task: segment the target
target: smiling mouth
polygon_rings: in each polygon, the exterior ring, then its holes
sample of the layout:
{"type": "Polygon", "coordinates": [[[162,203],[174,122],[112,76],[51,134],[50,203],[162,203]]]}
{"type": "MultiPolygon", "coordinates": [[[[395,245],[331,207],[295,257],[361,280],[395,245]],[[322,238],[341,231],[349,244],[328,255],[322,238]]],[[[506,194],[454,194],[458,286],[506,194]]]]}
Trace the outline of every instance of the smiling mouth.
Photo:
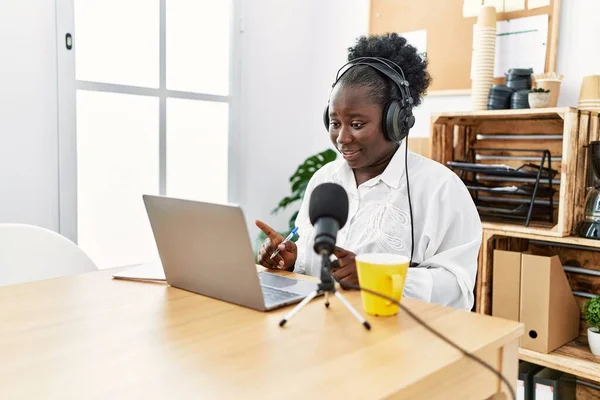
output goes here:
{"type": "Polygon", "coordinates": [[[360,156],[361,149],[357,149],[359,150],[342,150],[341,152],[344,159],[349,162],[356,161],[360,156]]]}

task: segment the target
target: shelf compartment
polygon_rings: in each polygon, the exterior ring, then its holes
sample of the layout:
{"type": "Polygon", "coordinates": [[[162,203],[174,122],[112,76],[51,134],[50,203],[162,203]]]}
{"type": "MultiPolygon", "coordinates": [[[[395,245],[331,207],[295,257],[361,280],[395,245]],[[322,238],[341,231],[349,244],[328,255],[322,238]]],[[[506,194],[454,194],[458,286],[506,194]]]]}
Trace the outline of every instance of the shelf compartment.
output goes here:
{"type": "MultiPolygon", "coordinates": [[[[486,218],[512,220],[523,220],[525,227],[529,227],[531,221],[534,220],[554,222],[554,190],[552,182],[557,173],[552,167],[552,159],[549,149],[538,149],[534,150],[528,149],[504,148],[503,150],[514,154],[535,153],[540,155],[531,158],[536,159],[540,164],[533,164],[529,163],[520,165],[517,169],[507,165],[483,164],[474,162],[481,154],[497,152],[499,149],[491,148],[471,147],[467,153],[465,162],[450,161],[446,164],[452,168],[461,171],[459,175],[465,184],[471,191],[480,217],[486,218]],[[511,207],[505,203],[500,205],[488,204],[482,204],[479,198],[479,190],[492,191],[497,194],[499,199],[504,195],[517,194],[524,194],[530,197],[528,204],[521,204],[516,207],[511,207]],[[506,179],[506,183],[513,179],[534,179],[534,184],[530,186],[524,186],[520,188],[513,186],[501,186],[491,187],[479,181],[476,175],[481,172],[506,179]],[[546,193],[548,206],[541,205],[537,200],[542,193],[546,193]]],[[[489,157],[497,157],[497,154],[489,157]]],[[[519,159],[523,158],[514,156],[519,159]]]]}
{"type": "MultiPolygon", "coordinates": [[[[549,224],[533,221],[526,227],[522,221],[508,219],[496,221],[483,222],[487,226],[499,229],[558,237],[572,236],[575,232],[583,214],[586,176],[586,145],[591,141],[600,139],[598,113],[583,111],[569,107],[556,108],[515,110],[491,110],[472,112],[441,113],[432,115],[431,124],[431,158],[445,165],[449,162],[458,162],[465,161],[471,149],[479,147],[495,148],[498,160],[492,157],[476,160],[478,164],[496,165],[500,164],[517,169],[526,162],[523,158],[539,155],[534,153],[512,152],[511,147],[532,150],[549,150],[553,161],[558,160],[551,167],[558,172],[551,182],[559,192],[553,202],[556,207],[554,213],[554,222],[549,224]]],[[[492,181],[500,183],[509,179],[489,174],[484,171],[468,172],[467,180],[492,181]]],[[[514,182],[535,182],[535,177],[518,177],[509,177],[514,182]]],[[[456,169],[457,175],[462,172],[456,169]]]]}
{"type": "MultiPolygon", "coordinates": [[[[518,233],[484,228],[482,244],[476,281],[475,300],[475,310],[480,313],[492,315],[493,261],[493,254],[496,249],[522,252],[527,251],[535,255],[548,256],[557,255],[563,264],[570,286],[581,309],[587,299],[591,296],[600,295],[600,240],[571,237],[556,238],[526,233],[518,233]]],[[[580,334],[582,338],[586,336],[588,327],[583,317],[580,323],[580,334]]]]}

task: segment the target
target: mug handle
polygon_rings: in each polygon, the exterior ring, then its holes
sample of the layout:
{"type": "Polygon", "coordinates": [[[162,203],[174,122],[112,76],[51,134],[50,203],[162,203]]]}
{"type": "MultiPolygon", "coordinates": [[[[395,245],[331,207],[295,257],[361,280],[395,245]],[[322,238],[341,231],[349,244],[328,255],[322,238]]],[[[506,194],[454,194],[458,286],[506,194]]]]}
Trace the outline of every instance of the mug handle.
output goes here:
{"type": "MultiPolygon", "coordinates": [[[[403,283],[403,278],[401,274],[393,274],[389,275],[390,279],[391,279],[392,287],[392,298],[398,298],[400,297],[402,293],[403,283]]],[[[388,305],[392,305],[396,303],[394,303],[388,300],[388,305]]]]}

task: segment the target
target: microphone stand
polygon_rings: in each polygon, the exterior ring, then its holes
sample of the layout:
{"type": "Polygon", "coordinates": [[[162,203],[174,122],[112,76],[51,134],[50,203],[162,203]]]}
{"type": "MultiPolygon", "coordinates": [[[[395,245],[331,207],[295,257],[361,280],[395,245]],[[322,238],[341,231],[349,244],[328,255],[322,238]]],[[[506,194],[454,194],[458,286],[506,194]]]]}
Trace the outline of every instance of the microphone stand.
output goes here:
{"type": "Polygon", "coordinates": [[[367,330],[372,329],[370,325],[358,311],[336,290],[334,281],[330,271],[331,267],[331,263],[329,258],[329,254],[322,253],[322,257],[321,280],[317,287],[317,289],[311,293],[279,322],[279,326],[282,327],[307,304],[317,296],[317,295],[324,294],[325,300],[325,307],[329,309],[329,299],[330,295],[334,295],[354,316],[367,330]]]}

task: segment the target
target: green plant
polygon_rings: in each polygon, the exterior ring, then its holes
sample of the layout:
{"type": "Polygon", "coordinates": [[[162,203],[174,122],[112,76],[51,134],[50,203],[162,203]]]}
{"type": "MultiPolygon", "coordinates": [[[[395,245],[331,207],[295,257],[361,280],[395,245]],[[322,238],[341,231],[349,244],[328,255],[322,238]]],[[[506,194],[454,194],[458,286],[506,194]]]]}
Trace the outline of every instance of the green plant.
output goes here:
{"type": "MultiPolygon", "coordinates": [[[[295,204],[303,199],[308,183],[316,171],[328,163],[334,161],[338,155],[334,150],[328,149],[324,151],[309,157],[300,165],[299,165],[294,173],[289,179],[291,186],[291,194],[285,197],[279,201],[276,207],[272,210],[271,214],[276,214],[295,204]]],[[[298,209],[291,216],[289,220],[287,229],[280,232],[284,237],[288,235],[295,226],[295,221],[298,214],[298,209]]],[[[261,231],[256,241],[261,244],[266,239],[266,235],[261,231]]],[[[298,240],[296,237],[291,240],[298,240]]]]}
{"type": "Polygon", "coordinates": [[[534,88],[530,90],[530,93],[549,93],[550,91],[549,89],[539,88],[534,88]]]}
{"type": "Polygon", "coordinates": [[[584,316],[589,326],[593,328],[600,329],[600,297],[595,297],[587,300],[584,306],[584,316]]]}

